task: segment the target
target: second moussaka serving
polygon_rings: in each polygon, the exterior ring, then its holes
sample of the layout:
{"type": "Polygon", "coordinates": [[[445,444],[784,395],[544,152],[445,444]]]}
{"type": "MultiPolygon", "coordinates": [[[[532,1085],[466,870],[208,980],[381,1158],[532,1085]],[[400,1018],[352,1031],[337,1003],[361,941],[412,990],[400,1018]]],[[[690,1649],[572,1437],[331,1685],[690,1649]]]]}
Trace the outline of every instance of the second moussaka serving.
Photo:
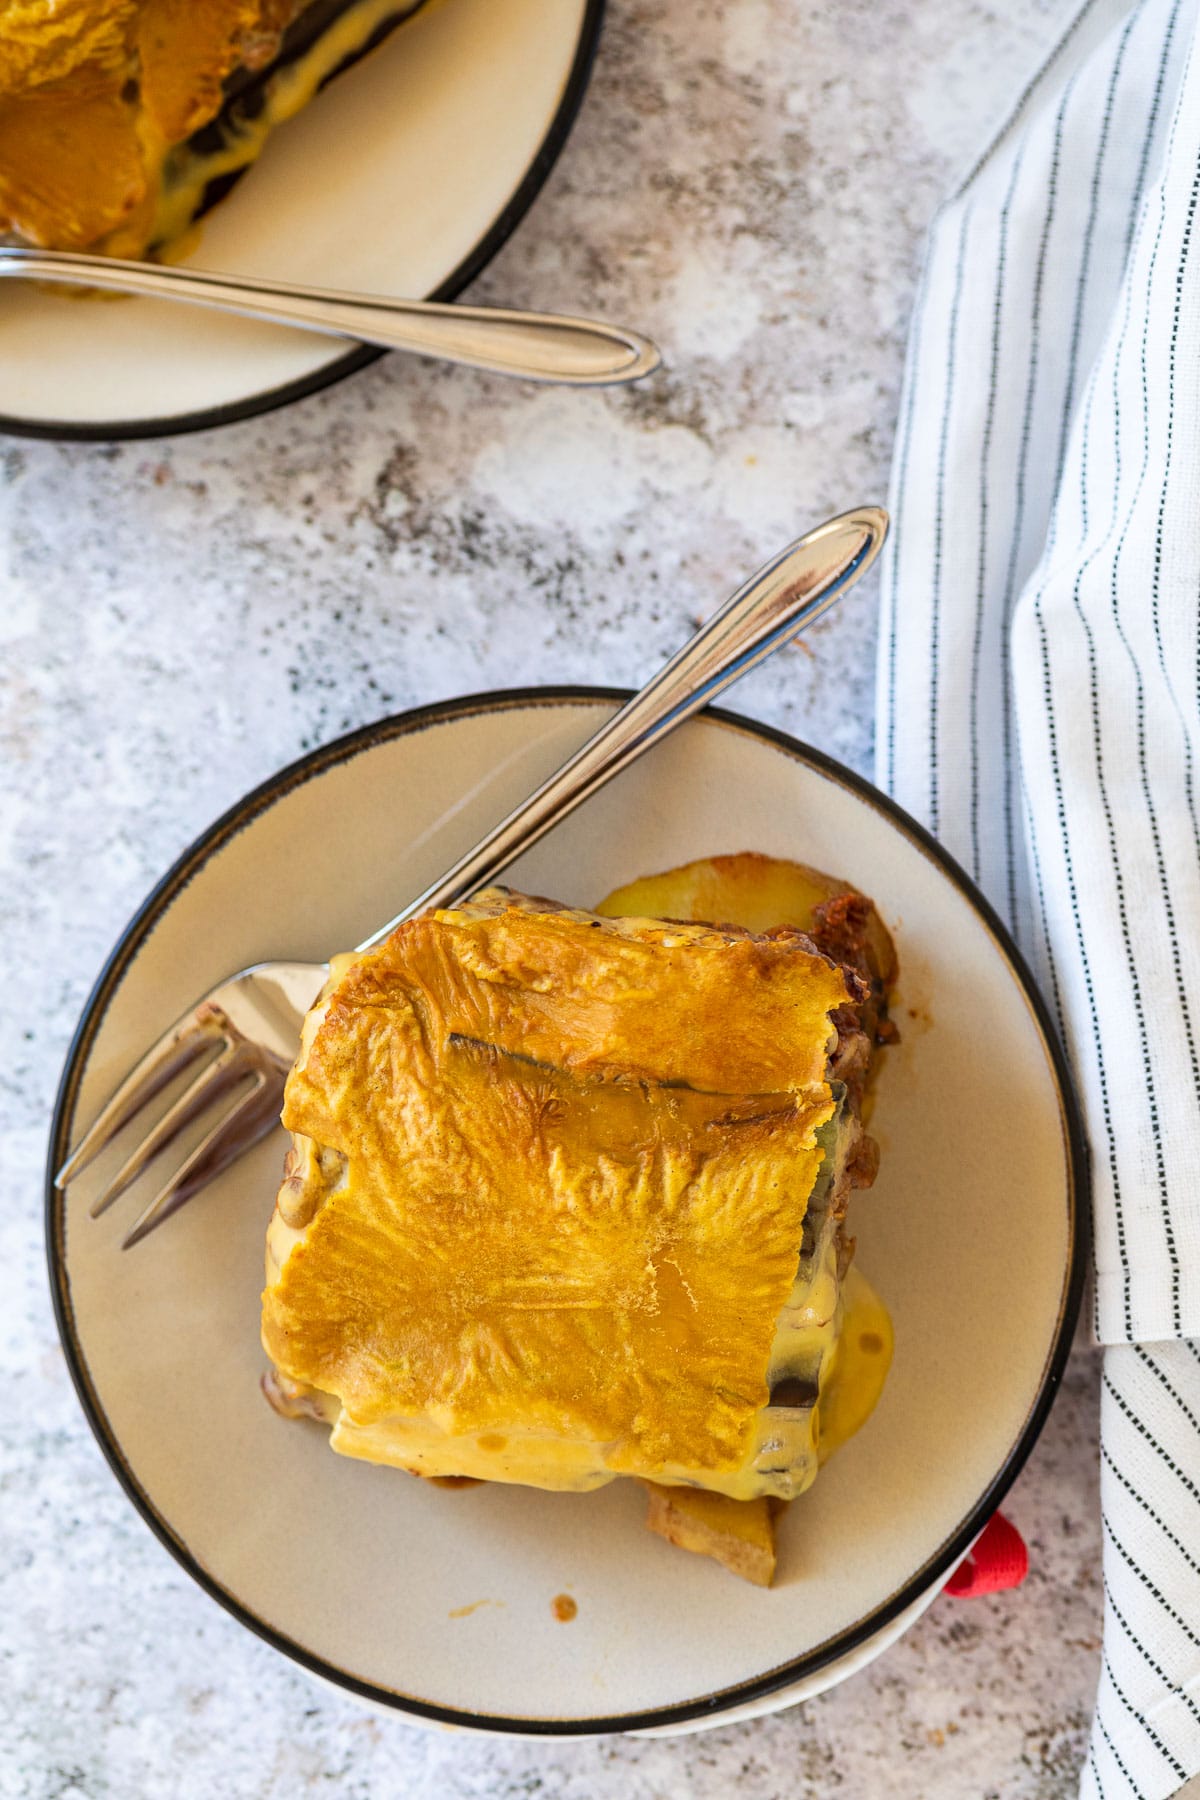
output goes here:
{"type": "Polygon", "coordinates": [[[272,129],[299,111],[326,81],[420,7],[418,0],[0,0],[0,235],[41,248],[85,249],[136,258],[169,246],[255,160],[272,129]]]}
{"type": "MultiPolygon", "coordinates": [[[[335,959],[327,987],[307,1018],[283,1113],[294,1140],[268,1235],[262,1337],[273,1366],[267,1392],[280,1409],[324,1418],[336,1451],[434,1478],[471,1478],[580,1491],[629,1475],[651,1484],[650,1524],[677,1543],[715,1555],[752,1579],[770,1579],[754,1538],[769,1533],[770,1508],[805,1491],[824,1457],[867,1416],[886,1372],[891,1333],[882,1304],[852,1271],[844,1222],[849,1191],[874,1179],[875,1147],[862,1130],[861,1105],[873,1044],[882,1035],[888,973],[872,946],[887,941],[864,897],[831,883],[803,908],[805,928],[781,920],[768,929],[628,914],[640,895],[612,896],[602,916],[494,887],[466,904],[408,921],[372,952],[335,959]]],[[[735,911],[737,880],[813,873],[748,855],[710,863],[735,911]]],[[[661,897],[679,905],[685,871],[674,871],[661,897]]]]}

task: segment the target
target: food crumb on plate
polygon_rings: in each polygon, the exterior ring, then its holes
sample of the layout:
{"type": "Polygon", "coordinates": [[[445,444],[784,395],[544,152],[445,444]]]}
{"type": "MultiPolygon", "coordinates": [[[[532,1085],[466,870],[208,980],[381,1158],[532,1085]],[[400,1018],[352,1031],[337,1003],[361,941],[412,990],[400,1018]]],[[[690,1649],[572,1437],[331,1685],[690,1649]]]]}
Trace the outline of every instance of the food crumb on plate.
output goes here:
{"type": "Polygon", "coordinates": [[[457,1619],[469,1616],[482,1608],[490,1606],[504,1606],[504,1602],[483,1598],[451,1610],[447,1616],[452,1619],[457,1619]]]}

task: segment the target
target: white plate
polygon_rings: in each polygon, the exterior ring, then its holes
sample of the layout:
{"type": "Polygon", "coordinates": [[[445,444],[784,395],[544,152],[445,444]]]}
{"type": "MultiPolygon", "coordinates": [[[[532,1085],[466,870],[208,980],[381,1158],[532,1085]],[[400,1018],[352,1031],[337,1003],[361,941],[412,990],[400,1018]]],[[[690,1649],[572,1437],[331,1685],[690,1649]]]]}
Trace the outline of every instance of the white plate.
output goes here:
{"type": "MultiPolygon", "coordinates": [[[[804,1703],[863,1669],[909,1629],[943,1591],[943,1576],[939,1576],[926,1592],[878,1632],[835,1661],[823,1664],[815,1673],[782,1689],[773,1690],[746,1704],[726,1706],[714,1717],[693,1714],[666,1724],[625,1731],[625,1735],[642,1738],[667,1738],[693,1734],[708,1729],[741,1723],[804,1703]]],[[[445,1723],[423,1714],[412,1721],[425,1729],[486,1737],[498,1735],[495,1730],[445,1723]]],[[[395,1709],[358,1693],[360,1703],[383,1716],[395,1709]]],[[[510,1734],[534,1741],[548,1733],[515,1730],[510,1734]]],[[[312,1675],[320,1684],[331,1687],[337,1684],[312,1675]]]]}
{"type": "MultiPolygon", "coordinates": [[[[562,148],[584,93],[600,29],[604,0],[438,0],[401,25],[370,55],[338,77],[300,115],[273,133],[260,160],[202,222],[198,244],[186,261],[203,268],[323,286],[412,297],[452,297],[480,272],[524,215],[562,148]]],[[[102,438],[154,435],[218,424],[270,409],[337,380],[380,354],[329,339],[169,303],[126,298],[99,300],[76,293],[5,283],[0,341],[0,429],[39,435],[102,438]]],[[[536,304],[536,297],[513,295],[512,304],[536,304]]]]}
{"type": "MultiPolygon", "coordinates": [[[[878,1185],[852,1209],[861,1260],[895,1314],[896,1360],[877,1414],[783,1518],[778,1585],[762,1592],[644,1532],[642,1491],[628,1482],[579,1497],[490,1485],[454,1493],[331,1454],[319,1429],[278,1419],[258,1394],[262,1240],[280,1170],[283,1134],[260,1147],[144,1245],[123,1256],[116,1246],[138,1202],[131,1194],[97,1223],[86,1214],[101,1168],[50,1203],[50,1254],[64,1343],[90,1419],[127,1492],[186,1568],[239,1618],[315,1672],[376,1701],[467,1728],[555,1735],[701,1724],[788,1704],[870,1657],[930,1597],[1010,1484],[1044,1420],[1069,1344],[1081,1284],[1084,1165],[1077,1116],[1040,1002],[1003,932],[965,879],[921,831],[859,779],[780,735],[722,714],[691,722],[512,867],[513,882],[584,905],[637,874],[708,853],[754,848],[834,870],[874,895],[899,944],[901,1046],[887,1054],[873,1126],[884,1152],[878,1185]],[[559,1624],[550,1603],[566,1590],[579,1616],[559,1624]]],[[[64,1077],[50,1164],[139,1051],[198,994],[232,969],[271,955],[317,959],[364,938],[580,743],[613,701],[594,690],[537,690],[450,703],[367,728],[286,770],[215,826],[167,877],[122,939],[89,1004],[64,1077]]]]}

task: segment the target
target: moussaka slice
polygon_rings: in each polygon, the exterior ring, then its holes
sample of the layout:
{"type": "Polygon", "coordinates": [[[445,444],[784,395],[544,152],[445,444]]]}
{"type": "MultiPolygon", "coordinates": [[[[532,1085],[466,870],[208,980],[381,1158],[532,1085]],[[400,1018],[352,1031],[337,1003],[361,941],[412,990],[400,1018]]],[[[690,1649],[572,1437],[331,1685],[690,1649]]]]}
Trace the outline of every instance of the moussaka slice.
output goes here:
{"type": "Polygon", "coordinates": [[[329,78],[363,54],[420,5],[423,0],[0,0],[0,235],[42,248],[86,249],[135,258],[167,247],[254,162],[273,127],[296,114],[329,78]]]}
{"type": "Polygon", "coordinates": [[[819,1429],[822,1393],[832,1400],[845,1315],[844,1279],[852,1247],[842,1231],[848,1191],[873,1175],[873,1150],[858,1112],[871,1043],[863,1019],[881,994],[846,916],[825,920],[826,947],[792,924],[758,932],[734,925],[594,915],[495,888],[468,904],[407,922],[375,951],[339,960],[306,1022],[283,1113],[294,1140],[268,1235],[262,1340],[275,1368],[267,1389],[282,1410],[309,1412],[331,1423],[335,1450],[433,1478],[470,1477],[581,1491],[627,1475],[685,1494],[690,1487],[732,1501],[788,1500],[808,1487],[833,1440],[819,1429]]]}

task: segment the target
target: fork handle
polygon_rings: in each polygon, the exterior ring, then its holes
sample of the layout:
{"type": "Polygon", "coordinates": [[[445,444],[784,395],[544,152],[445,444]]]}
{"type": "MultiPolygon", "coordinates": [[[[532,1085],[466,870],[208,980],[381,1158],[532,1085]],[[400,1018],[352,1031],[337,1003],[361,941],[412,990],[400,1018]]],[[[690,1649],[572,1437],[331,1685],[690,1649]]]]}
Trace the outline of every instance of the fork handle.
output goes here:
{"type": "Polygon", "coordinates": [[[868,570],[883,545],[889,517],[880,507],[861,507],[838,516],[787,547],[748,580],[638,694],[624,705],[553,775],[436,882],[358,948],[365,951],[384,939],[397,925],[420,913],[456,902],[486,884],[592,794],[791,637],[812,623],[868,570]]]}
{"type": "Polygon", "coordinates": [[[186,301],[220,310],[538,382],[589,385],[631,381],[651,372],[661,361],[654,343],[632,330],[570,316],[397,299],[269,282],[256,278],[122,260],[83,253],[30,251],[22,247],[0,247],[0,275],[95,287],[145,297],[186,301]]]}

